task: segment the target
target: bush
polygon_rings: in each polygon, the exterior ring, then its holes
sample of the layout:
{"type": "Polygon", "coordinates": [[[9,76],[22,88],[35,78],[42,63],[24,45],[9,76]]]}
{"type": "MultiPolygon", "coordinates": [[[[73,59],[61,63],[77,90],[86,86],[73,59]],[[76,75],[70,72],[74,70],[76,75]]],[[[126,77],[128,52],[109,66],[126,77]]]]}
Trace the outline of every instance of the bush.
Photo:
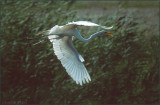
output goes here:
{"type": "MultiPolygon", "coordinates": [[[[70,12],[74,7],[74,2],[70,1],[57,2],[53,1],[47,2],[6,2],[2,2],[2,16],[1,25],[2,37],[1,43],[2,81],[2,103],[7,103],[11,104],[16,103],[23,104],[21,103],[32,104],[75,104],[153,104],[158,103],[159,94],[158,93],[158,37],[154,35],[148,41],[145,37],[145,35],[148,31],[143,27],[141,27],[142,22],[136,21],[136,18],[130,14],[126,14],[122,15],[122,13],[118,12],[113,16],[106,19],[102,17],[97,19],[106,26],[113,25],[114,29],[111,31],[114,37],[104,36],[97,37],[87,44],[74,39],[73,43],[79,52],[85,59],[85,64],[91,76],[92,80],[90,83],[82,86],[77,85],[68,75],[58,59],[54,54],[51,43],[45,38],[37,36],[37,33],[52,28],[55,24],[62,25],[74,20],[76,13],[70,12]],[[32,45],[43,39],[48,41],[36,45],[32,45]],[[35,38],[39,37],[34,40],[30,40],[30,38],[35,38]]],[[[91,34],[95,32],[89,30],[86,34],[91,34]]],[[[97,21],[90,18],[85,20],[97,21]]],[[[100,31],[99,27],[96,31],[100,31]]],[[[84,28],[79,31],[84,31],[84,28]]]]}

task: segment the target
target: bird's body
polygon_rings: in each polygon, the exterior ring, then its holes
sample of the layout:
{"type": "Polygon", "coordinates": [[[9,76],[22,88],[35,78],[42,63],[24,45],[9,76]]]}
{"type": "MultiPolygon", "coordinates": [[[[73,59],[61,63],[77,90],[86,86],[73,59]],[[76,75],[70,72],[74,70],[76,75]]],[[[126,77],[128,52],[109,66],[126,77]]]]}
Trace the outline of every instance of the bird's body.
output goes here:
{"type": "Polygon", "coordinates": [[[59,26],[57,25],[52,28],[49,30],[49,34],[48,38],[49,38],[53,45],[54,52],[57,57],[61,62],[61,63],[66,70],[68,74],[72,77],[72,79],[76,81],[76,83],[81,85],[87,82],[91,81],[90,75],[88,73],[83,63],[84,61],[84,59],[78,52],[75,48],[72,42],[72,37],[74,36],[81,40],[81,41],[86,42],[90,41],[92,39],[96,36],[101,35],[105,35],[106,33],[106,31],[101,31],[92,35],[90,38],[86,39],[83,38],[80,34],[77,28],[78,25],[91,26],[99,26],[105,29],[110,29],[113,27],[109,27],[101,26],[97,24],[91,22],[85,21],[80,21],[76,22],[71,22],[63,26],[59,26]]]}

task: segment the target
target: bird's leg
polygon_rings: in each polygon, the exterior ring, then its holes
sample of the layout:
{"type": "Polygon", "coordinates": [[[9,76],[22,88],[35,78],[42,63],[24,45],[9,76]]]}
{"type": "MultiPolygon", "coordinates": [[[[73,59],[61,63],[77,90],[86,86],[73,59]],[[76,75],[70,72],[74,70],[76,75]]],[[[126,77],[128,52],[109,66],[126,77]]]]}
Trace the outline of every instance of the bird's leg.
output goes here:
{"type": "Polygon", "coordinates": [[[46,31],[39,32],[37,35],[48,34],[50,30],[44,30],[46,31]]]}
{"type": "Polygon", "coordinates": [[[43,40],[41,41],[40,41],[32,45],[36,45],[41,43],[47,40],[43,40]]]}

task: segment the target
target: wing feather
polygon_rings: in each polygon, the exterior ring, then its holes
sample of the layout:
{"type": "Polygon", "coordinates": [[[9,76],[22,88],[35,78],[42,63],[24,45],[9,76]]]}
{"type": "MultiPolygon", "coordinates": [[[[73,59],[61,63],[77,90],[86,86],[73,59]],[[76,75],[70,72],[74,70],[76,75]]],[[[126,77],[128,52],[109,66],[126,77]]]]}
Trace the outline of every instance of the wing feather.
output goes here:
{"type": "Polygon", "coordinates": [[[109,27],[99,25],[95,23],[88,21],[75,21],[77,22],[72,21],[74,22],[70,22],[66,25],[72,25],[70,24],[77,25],[90,26],[100,26],[100,27],[105,29],[109,29],[113,28],[113,26],[109,27]]]}
{"type": "Polygon", "coordinates": [[[71,76],[74,81],[76,81],[76,83],[81,85],[87,82],[91,81],[90,77],[83,63],[84,59],[83,58],[77,51],[74,47],[74,45],[72,43],[72,37],[64,36],[61,38],[55,39],[59,36],[55,35],[52,35],[48,36],[48,37],[52,43],[53,45],[54,52],[57,57],[61,62],[61,63],[66,70],[67,73],[71,76]]]}

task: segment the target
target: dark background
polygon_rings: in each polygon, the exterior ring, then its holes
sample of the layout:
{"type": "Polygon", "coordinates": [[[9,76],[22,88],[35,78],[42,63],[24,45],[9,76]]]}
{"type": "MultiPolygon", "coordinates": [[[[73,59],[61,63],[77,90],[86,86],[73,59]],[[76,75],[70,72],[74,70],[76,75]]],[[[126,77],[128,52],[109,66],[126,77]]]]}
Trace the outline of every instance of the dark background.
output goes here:
{"type": "MultiPolygon", "coordinates": [[[[81,104],[157,104],[159,101],[158,80],[159,82],[158,59],[158,52],[159,18],[159,13],[158,2],[124,2],[86,1],[80,1],[76,2],[72,1],[50,1],[46,2],[42,1],[41,2],[31,1],[25,2],[4,0],[1,5],[1,82],[1,89],[2,103],[5,104],[81,104]],[[75,38],[73,42],[76,48],[85,59],[84,63],[91,77],[92,81],[89,83],[82,86],[76,84],[68,75],[55,55],[51,44],[47,38],[40,37],[37,33],[49,29],[55,25],[63,25],[69,22],[79,20],[91,21],[106,26],[113,26],[115,27],[111,30],[113,37],[107,36],[101,36],[97,37],[88,43],[83,43],[75,38]],[[46,41],[36,45],[32,45],[42,40],[45,39],[46,41]],[[38,37],[33,40],[28,39],[38,37]]],[[[102,29],[95,27],[86,27],[80,26],[79,29],[82,35],[87,38],[94,33],[102,29]]]]}

